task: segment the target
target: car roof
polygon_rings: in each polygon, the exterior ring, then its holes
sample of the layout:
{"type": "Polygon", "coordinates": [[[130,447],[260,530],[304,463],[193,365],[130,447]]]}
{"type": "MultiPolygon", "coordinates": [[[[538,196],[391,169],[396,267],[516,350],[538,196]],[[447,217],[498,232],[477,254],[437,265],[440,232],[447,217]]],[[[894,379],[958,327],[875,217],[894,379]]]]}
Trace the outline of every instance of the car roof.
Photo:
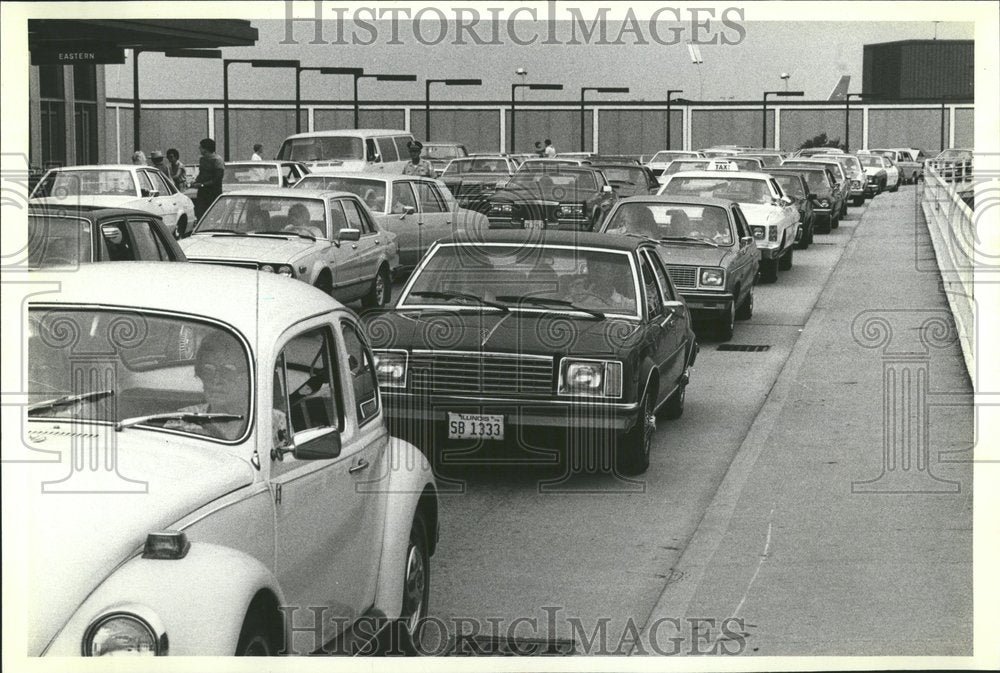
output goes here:
{"type": "Polygon", "coordinates": [[[29,202],[28,215],[61,216],[83,218],[92,220],[105,217],[126,216],[134,216],[151,217],[157,219],[163,219],[158,215],[134,209],[84,205],[72,205],[68,206],[33,202],[29,202]]]}
{"type": "Polygon", "coordinates": [[[622,199],[617,203],[642,202],[665,202],[690,205],[717,206],[725,208],[734,205],[738,205],[738,203],[731,200],[712,197],[688,196],[683,196],[667,194],[659,195],[639,195],[622,199]]]}
{"type": "Polygon", "coordinates": [[[48,272],[60,281],[60,290],[40,297],[37,303],[61,303],[109,306],[177,312],[224,321],[239,330],[256,349],[256,344],[273,342],[287,327],[307,317],[343,307],[340,303],[305,283],[273,274],[215,264],[147,262],[108,262],[82,265],[71,273],[38,271],[36,276],[43,279],[48,272]]]}
{"type": "Polygon", "coordinates": [[[313,189],[296,189],[273,187],[274,188],[242,189],[233,189],[224,191],[221,197],[236,196],[247,196],[277,198],[296,198],[300,199],[309,198],[323,198],[347,196],[357,197],[354,194],[342,191],[313,189]]]}
{"type": "Polygon", "coordinates": [[[423,176],[406,175],[401,173],[369,172],[347,171],[324,171],[317,173],[311,173],[303,176],[302,180],[309,178],[358,178],[379,181],[414,180],[420,180],[434,182],[436,179],[423,176]]]}
{"type": "Polygon", "coordinates": [[[573,245],[581,247],[594,247],[620,251],[633,251],[648,241],[637,238],[611,234],[575,231],[546,229],[540,230],[486,230],[472,238],[466,233],[461,233],[439,240],[440,244],[465,244],[474,246],[495,243],[516,243],[529,247],[534,244],[565,245],[573,245]]]}
{"type": "Polygon", "coordinates": [[[155,170],[159,170],[154,166],[148,165],[126,164],[103,164],[99,165],[80,165],[57,167],[50,169],[52,171],[66,171],[89,170],[132,170],[144,168],[155,170]]]}
{"type": "Polygon", "coordinates": [[[705,170],[703,171],[681,171],[668,176],[671,179],[679,177],[718,177],[728,175],[734,176],[738,179],[752,179],[767,180],[770,176],[765,172],[750,171],[712,170],[705,170]]]}
{"type": "Polygon", "coordinates": [[[399,130],[387,129],[340,129],[338,130],[331,130],[307,132],[295,134],[288,136],[285,140],[318,137],[357,137],[361,138],[375,136],[412,136],[411,132],[400,129],[399,130]]]}

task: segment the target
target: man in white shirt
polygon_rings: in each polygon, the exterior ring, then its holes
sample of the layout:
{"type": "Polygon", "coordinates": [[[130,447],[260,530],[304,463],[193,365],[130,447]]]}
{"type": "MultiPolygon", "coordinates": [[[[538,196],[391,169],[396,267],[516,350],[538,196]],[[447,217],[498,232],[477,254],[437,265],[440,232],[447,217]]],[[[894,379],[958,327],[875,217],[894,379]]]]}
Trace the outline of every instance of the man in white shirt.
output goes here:
{"type": "Polygon", "coordinates": [[[263,161],[261,154],[263,150],[263,146],[260,142],[253,145],[253,153],[250,161],[263,161]]]}
{"type": "Polygon", "coordinates": [[[545,158],[551,158],[555,157],[557,153],[550,139],[545,139],[544,144],[545,144],[544,153],[545,158]]]}

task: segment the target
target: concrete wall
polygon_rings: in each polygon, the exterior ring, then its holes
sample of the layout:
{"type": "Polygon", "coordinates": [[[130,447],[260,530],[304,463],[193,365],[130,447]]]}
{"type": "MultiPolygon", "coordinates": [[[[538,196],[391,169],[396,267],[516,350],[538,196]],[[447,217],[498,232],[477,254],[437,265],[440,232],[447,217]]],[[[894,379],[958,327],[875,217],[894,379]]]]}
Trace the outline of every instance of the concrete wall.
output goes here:
{"type": "MultiPolygon", "coordinates": [[[[870,109],[869,114],[869,147],[911,147],[920,148],[933,155],[943,149],[940,142],[942,117],[941,107],[924,109],[870,109]]],[[[947,146],[949,134],[949,114],[946,108],[944,116],[944,139],[947,146]]]]}
{"type": "MultiPolygon", "coordinates": [[[[606,153],[637,154],[651,154],[667,148],[666,137],[666,109],[662,110],[601,110],[599,120],[599,150],[606,153]]],[[[675,107],[671,109],[671,149],[681,149],[683,145],[683,110],[675,107]]]]}
{"type": "MultiPolygon", "coordinates": [[[[397,129],[401,130],[405,129],[405,111],[396,109],[366,109],[362,108],[359,112],[359,128],[397,129]]],[[[319,131],[326,130],[349,129],[354,129],[354,114],[352,109],[345,110],[317,109],[314,114],[314,130],[319,131]]]]}
{"type": "MultiPolygon", "coordinates": [[[[809,109],[785,110],[780,113],[780,132],[781,150],[795,150],[805,141],[823,133],[830,139],[836,139],[843,143],[844,139],[846,118],[844,110],[823,110],[809,109]]],[[[850,113],[850,142],[849,146],[852,151],[862,148],[863,136],[863,111],[852,106],[850,113]]]]}
{"type": "MultiPolygon", "coordinates": [[[[525,109],[518,107],[515,111],[516,135],[516,147],[511,151],[515,153],[534,152],[534,142],[550,139],[556,150],[565,152],[580,151],[580,110],[525,109]]],[[[591,134],[592,119],[589,112],[585,116],[585,143],[589,151],[591,134]]],[[[508,146],[510,142],[510,113],[508,109],[505,119],[506,134],[508,146]]]]}
{"type": "Polygon", "coordinates": [[[974,132],[974,110],[970,109],[956,109],[955,114],[955,134],[953,146],[960,148],[973,148],[975,143],[974,132]]]}
{"type": "MultiPolygon", "coordinates": [[[[704,148],[722,144],[743,145],[756,147],[761,145],[762,135],[762,113],[760,109],[754,110],[725,109],[721,110],[703,110],[693,109],[692,114],[691,127],[691,147],[696,148],[704,148]]],[[[773,147],[773,134],[774,112],[770,105],[767,114],[768,125],[766,147],[773,147]]]]}
{"type": "MultiPolygon", "coordinates": [[[[438,110],[432,108],[430,116],[431,122],[431,130],[430,139],[437,141],[450,141],[464,143],[470,152],[495,152],[499,146],[500,138],[499,124],[500,114],[498,110],[467,109],[463,110],[438,110]]],[[[426,140],[425,110],[421,108],[411,110],[411,130],[415,138],[426,140]]]]}
{"type": "MultiPolygon", "coordinates": [[[[253,152],[253,144],[259,142],[264,144],[264,157],[273,157],[286,137],[296,132],[294,109],[234,109],[230,108],[230,138],[233,145],[230,152],[230,160],[248,160],[253,152]]],[[[220,156],[225,156],[224,131],[224,114],[222,108],[215,108],[215,138],[217,145],[217,151],[220,156]]],[[[307,113],[303,109],[301,123],[302,130],[307,130],[307,113]]],[[[197,152],[197,141],[193,148],[197,152]]]]}

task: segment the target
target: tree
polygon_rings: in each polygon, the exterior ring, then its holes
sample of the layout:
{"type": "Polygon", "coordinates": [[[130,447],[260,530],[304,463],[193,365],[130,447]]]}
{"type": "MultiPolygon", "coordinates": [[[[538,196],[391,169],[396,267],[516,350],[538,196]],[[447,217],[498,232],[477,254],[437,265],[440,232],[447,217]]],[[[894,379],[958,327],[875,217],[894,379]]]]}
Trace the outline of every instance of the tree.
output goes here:
{"type": "Polygon", "coordinates": [[[831,147],[835,147],[846,151],[846,147],[840,142],[839,138],[829,140],[825,132],[806,140],[797,148],[799,149],[831,147]]]}

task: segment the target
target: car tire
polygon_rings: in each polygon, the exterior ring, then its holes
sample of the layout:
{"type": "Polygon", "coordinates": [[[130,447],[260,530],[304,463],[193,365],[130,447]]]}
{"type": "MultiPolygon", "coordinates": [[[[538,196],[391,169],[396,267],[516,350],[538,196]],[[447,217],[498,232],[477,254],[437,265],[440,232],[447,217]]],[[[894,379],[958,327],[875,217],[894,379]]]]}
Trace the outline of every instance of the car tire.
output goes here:
{"type": "Polygon", "coordinates": [[[793,260],[794,246],[790,246],[785,254],[779,259],[778,266],[780,270],[785,271],[792,269],[793,260]]]}
{"type": "Polygon", "coordinates": [[[656,426],[656,418],[654,412],[654,406],[655,402],[647,388],[640,403],[640,416],[631,430],[618,435],[615,458],[618,470],[625,475],[638,475],[646,472],[649,467],[652,439],[656,426]]]}
{"type": "Polygon", "coordinates": [[[859,207],[864,204],[864,198],[863,196],[861,197],[856,197],[852,198],[851,202],[851,206],[855,207],[859,207]]]}
{"type": "Polygon", "coordinates": [[[385,306],[389,301],[391,297],[391,283],[387,269],[383,266],[378,271],[372,282],[371,289],[362,300],[362,303],[365,308],[380,308],[385,306]]]}
{"type": "Polygon", "coordinates": [[[889,192],[894,193],[898,191],[900,184],[898,180],[897,182],[893,187],[888,190],[889,192]]]}
{"type": "Polygon", "coordinates": [[[761,281],[767,283],[772,283],[777,281],[778,275],[778,262],[775,260],[762,260],[760,263],[760,273],[761,281]]]}
{"type": "Polygon", "coordinates": [[[422,629],[427,616],[430,591],[430,559],[427,540],[427,526],[422,513],[418,511],[414,517],[410,533],[405,560],[400,617],[398,621],[399,631],[404,647],[416,649],[414,642],[419,643],[422,629]]]}
{"type": "Polygon", "coordinates": [[[333,292],[332,281],[332,277],[327,273],[321,273],[314,285],[314,287],[318,289],[325,294],[332,297],[333,292]]]}
{"type": "Polygon", "coordinates": [[[831,221],[830,223],[831,229],[835,229],[839,228],[841,218],[840,216],[834,217],[831,214],[831,221]]]}
{"type": "Polygon", "coordinates": [[[815,226],[815,221],[812,221],[806,234],[807,238],[807,242],[806,247],[813,244],[814,240],[815,226]]]}
{"type": "Polygon", "coordinates": [[[752,318],[754,306],[754,289],[752,285],[746,297],[737,309],[735,318],[742,321],[752,318]]]}
{"type": "Polygon", "coordinates": [[[683,415],[686,395],[686,383],[681,382],[676,390],[666,400],[660,411],[660,415],[667,420],[674,420],[678,419],[683,415]]]}
{"type": "Polygon", "coordinates": [[[268,627],[263,615],[259,610],[253,609],[246,616],[239,636],[235,656],[252,656],[256,657],[277,655],[278,649],[274,642],[272,632],[268,627]]]}
{"type": "Polygon", "coordinates": [[[817,233],[824,234],[829,234],[831,230],[832,215],[824,218],[822,225],[818,225],[816,228],[817,233]]]}
{"type": "Polygon", "coordinates": [[[735,329],[736,311],[735,299],[727,303],[727,307],[722,317],[716,321],[716,335],[720,341],[727,341],[732,338],[735,329]]]}

